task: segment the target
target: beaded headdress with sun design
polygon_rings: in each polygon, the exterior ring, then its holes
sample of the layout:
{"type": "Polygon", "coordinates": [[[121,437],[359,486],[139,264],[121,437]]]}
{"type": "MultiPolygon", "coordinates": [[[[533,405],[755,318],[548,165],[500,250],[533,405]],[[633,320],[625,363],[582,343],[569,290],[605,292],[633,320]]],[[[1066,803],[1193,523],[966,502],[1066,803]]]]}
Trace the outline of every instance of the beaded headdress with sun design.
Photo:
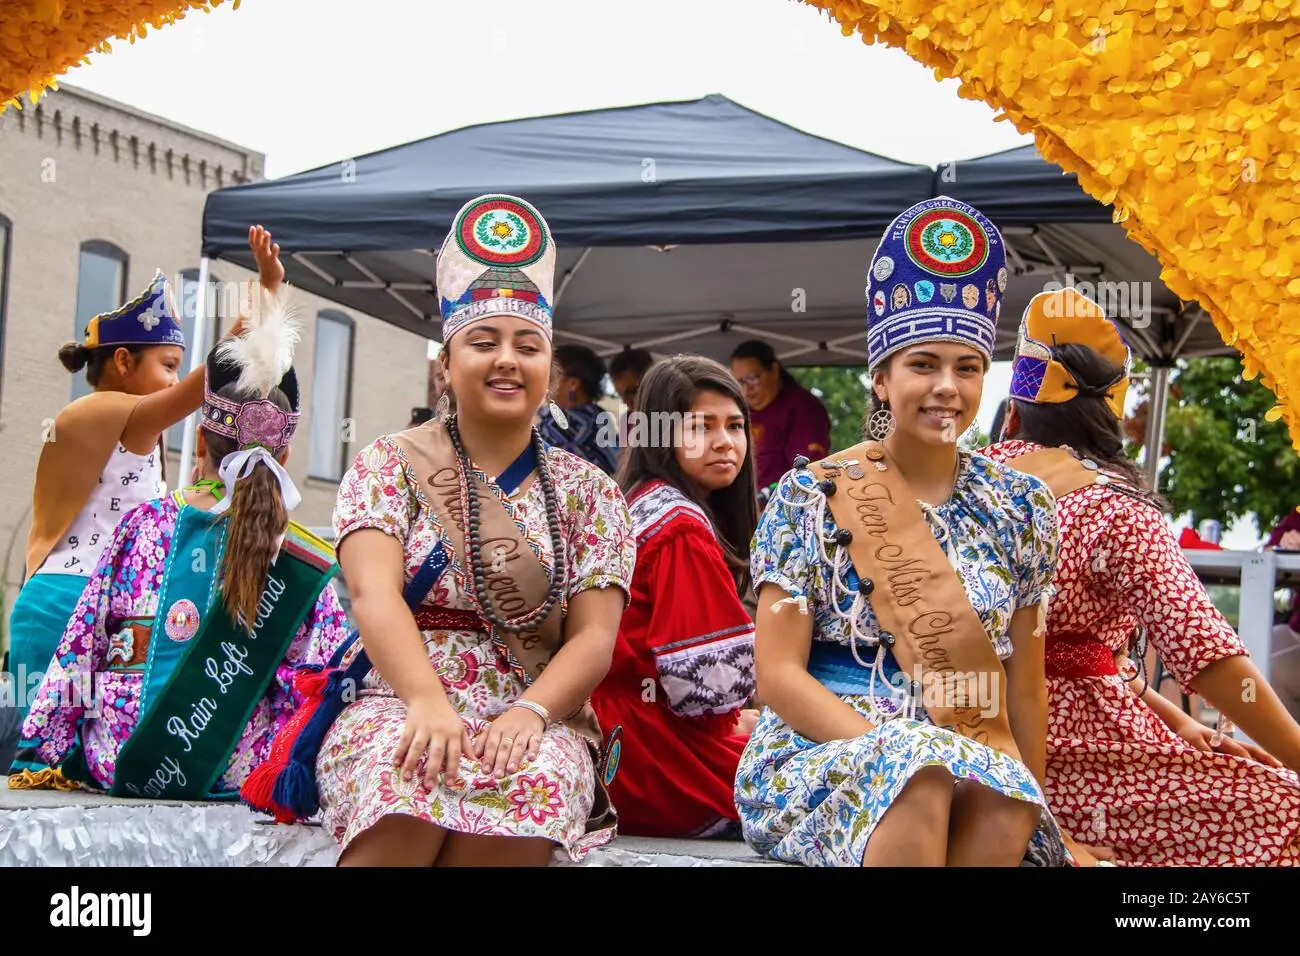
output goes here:
{"type": "Polygon", "coordinates": [[[885,230],[871,262],[867,285],[869,365],[873,370],[903,348],[930,342],[948,342],[971,346],[991,362],[994,348],[996,326],[1008,280],[1005,245],[997,228],[978,209],[952,197],[940,196],[914,205],[897,216],[885,230]]]}
{"type": "Polygon", "coordinates": [[[444,343],[470,323],[493,314],[514,315],[534,323],[548,339],[552,337],[553,289],[556,250],[548,225],[536,208],[520,198],[499,194],[483,195],[465,204],[457,214],[437,256],[437,280],[444,343]]]}

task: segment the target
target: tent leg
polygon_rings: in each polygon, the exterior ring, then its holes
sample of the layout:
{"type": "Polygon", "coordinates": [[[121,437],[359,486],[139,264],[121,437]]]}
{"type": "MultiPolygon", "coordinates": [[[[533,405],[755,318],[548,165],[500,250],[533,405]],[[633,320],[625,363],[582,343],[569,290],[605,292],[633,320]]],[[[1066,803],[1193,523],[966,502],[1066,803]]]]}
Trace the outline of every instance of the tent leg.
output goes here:
{"type": "Polygon", "coordinates": [[[1145,446],[1146,450],[1145,468],[1148,485],[1152,490],[1156,490],[1159,474],[1160,450],[1163,445],[1169,383],[1170,365],[1153,365],[1145,446]]]}
{"type": "MultiPolygon", "coordinates": [[[[206,341],[207,308],[210,261],[206,256],[201,258],[198,279],[198,293],[195,299],[195,318],[193,330],[193,341],[187,344],[190,358],[189,371],[202,367],[206,360],[206,353],[200,344],[206,341]]],[[[191,413],[185,421],[181,454],[179,462],[179,472],[174,487],[183,487],[189,483],[196,441],[197,413],[191,413]]]]}

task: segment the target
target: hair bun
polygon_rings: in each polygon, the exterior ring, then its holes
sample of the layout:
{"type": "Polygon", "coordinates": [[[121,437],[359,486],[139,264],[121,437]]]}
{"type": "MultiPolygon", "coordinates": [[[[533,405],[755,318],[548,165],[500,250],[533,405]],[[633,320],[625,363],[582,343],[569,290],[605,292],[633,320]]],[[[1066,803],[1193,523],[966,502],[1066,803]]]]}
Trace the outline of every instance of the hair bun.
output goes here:
{"type": "Polygon", "coordinates": [[[85,368],[91,356],[91,350],[84,345],[74,342],[69,342],[61,346],[58,353],[58,357],[61,363],[69,372],[76,373],[85,368]]]}

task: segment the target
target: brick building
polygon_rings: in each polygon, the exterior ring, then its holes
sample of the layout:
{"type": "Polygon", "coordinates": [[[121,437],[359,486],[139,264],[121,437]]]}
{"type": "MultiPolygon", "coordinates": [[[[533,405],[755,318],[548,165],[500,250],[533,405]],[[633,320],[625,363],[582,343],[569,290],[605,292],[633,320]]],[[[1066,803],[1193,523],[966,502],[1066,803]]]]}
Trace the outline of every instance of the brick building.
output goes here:
{"type": "MultiPolygon", "coordinates": [[[[0,578],[5,596],[0,625],[7,632],[9,607],[21,581],[33,477],[45,426],[70,399],[87,391],[84,374],[70,375],[56,359],[60,344],[80,336],[90,315],[115,307],[144,289],[159,268],[176,284],[191,356],[203,209],[207,194],[216,189],[263,178],[264,157],[256,152],[66,85],[37,106],[0,112],[0,440],[0,578]]],[[[308,526],[328,526],[338,481],[357,451],[378,435],[406,427],[412,407],[427,403],[428,384],[427,341],[413,334],[315,296],[298,293],[303,332],[295,362],[303,389],[303,413],[287,467],[304,498],[293,517],[308,526]]],[[[213,261],[211,302],[221,309],[221,283],[243,282],[255,276],[226,263],[213,261]]],[[[168,486],[176,488],[183,425],[168,433],[168,486]]],[[[229,328],[233,315],[219,316],[222,333],[229,328]]]]}

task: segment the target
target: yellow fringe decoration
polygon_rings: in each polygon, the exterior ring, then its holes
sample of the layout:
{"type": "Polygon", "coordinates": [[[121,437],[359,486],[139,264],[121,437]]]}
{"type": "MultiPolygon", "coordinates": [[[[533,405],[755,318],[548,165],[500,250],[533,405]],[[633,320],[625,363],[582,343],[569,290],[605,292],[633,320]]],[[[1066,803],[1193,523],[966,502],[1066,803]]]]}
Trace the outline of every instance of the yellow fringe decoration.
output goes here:
{"type": "Polygon", "coordinates": [[[1294,446],[1300,451],[1300,58],[1300,0],[1003,0],[997,4],[967,0],[800,0],[830,13],[846,37],[858,32],[865,43],[883,42],[960,84],[959,96],[988,103],[1023,133],[1031,133],[1043,157],[1076,175],[1084,191],[1114,208],[1113,219],[1162,264],[1161,280],[1184,302],[1200,302],[1226,343],[1242,352],[1244,379],[1259,377],[1279,400],[1266,419],[1285,419],[1294,446]]]}
{"type": "MultiPolygon", "coordinates": [[[[20,96],[25,93],[33,106],[48,89],[58,89],[54,78],[76,66],[89,63],[90,52],[111,53],[110,39],[124,39],[131,43],[146,36],[149,25],[157,29],[182,19],[193,8],[209,13],[226,0],[77,0],[5,0],[0,18],[0,112],[15,104],[21,110],[20,96]]],[[[234,0],[232,9],[238,9],[241,0],[234,0]]]]}
{"type": "Polygon", "coordinates": [[[25,770],[8,776],[8,789],[13,790],[56,790],[68,792],[82,789],[80,784],[65,777],[60,770],[50,768],[45,768],[38,771],[25,770]]]}

